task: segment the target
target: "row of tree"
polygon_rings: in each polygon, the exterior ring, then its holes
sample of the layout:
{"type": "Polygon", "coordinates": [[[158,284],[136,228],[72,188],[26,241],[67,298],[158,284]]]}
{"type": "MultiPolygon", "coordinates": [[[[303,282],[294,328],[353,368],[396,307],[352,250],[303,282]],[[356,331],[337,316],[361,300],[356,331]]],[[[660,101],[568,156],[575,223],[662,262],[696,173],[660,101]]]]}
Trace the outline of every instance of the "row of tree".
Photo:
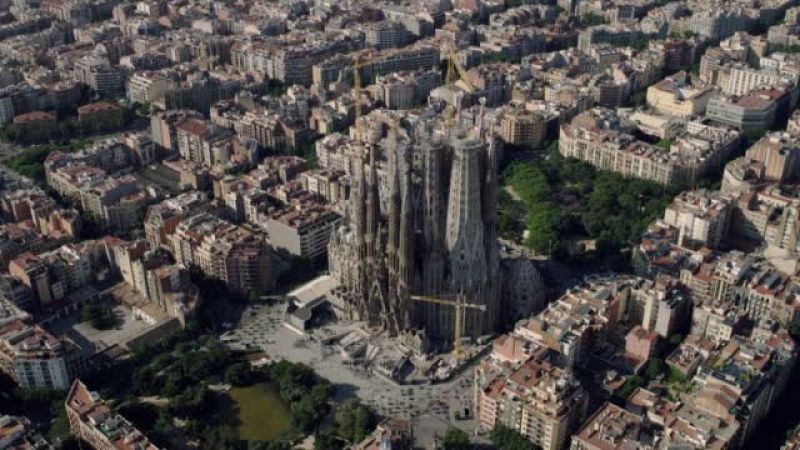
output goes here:
{"type": "MultiPolygon", "coordinates": [[[[677,189],[663,186],[651,181],[626,178],[611,172],[597,170],[589,164],[578,160],[563,158],[558,152],[557,140],[549,146],[544,159],[512,163],[504,173],[505,184],[511,187],[527,210],[526,225],[528,236],[525,243],[539,253],[562,255],[566,253],[568,240],[598,239],[600,247],[614,251],[637,239],[649,223],[663,213],[664,209],[677,193],[677,189]]],[[[514,216],[509,219],[503,215],[510,210],[501,199],[500,233],[516,232],[514,216]]]]}

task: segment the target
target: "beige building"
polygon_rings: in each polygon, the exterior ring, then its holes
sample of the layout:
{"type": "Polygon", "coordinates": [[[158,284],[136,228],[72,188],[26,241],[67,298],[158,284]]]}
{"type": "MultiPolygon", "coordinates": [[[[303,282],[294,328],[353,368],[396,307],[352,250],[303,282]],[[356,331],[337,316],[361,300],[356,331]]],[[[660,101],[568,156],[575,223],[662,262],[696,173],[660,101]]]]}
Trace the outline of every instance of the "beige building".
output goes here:
{"type": "Polygon", "coordinates": [[[529,111],[520,107],[505,109],[500,119],[500,135],[504,142],[516,146],[537,147],[543,144],[546,140],[548,136],[548,125],[554,116],[545,112],[535,111],[529,111]]]}
{"type": "Polygon", "coordinates": [[[231,152],[231,142],[233,134],[230,130],[219,127],[203,120],[189,119],[175,126],[179,153],[183,159],[189,160],[209,167],[219,164],[224,164],[229,161],[231,152]]]}
{"type": "Polygon", "coordinates": [[[594,108],[575,117],[571,123],[560,126],[559,151],[565,157],[580,159],[591,164],[599,169],[615,172],[627,177],[633,177],[651,180],[663,184],[693,184],[710,170],[716,169],[722,160],[726,159],[738,141],[738,133],[724,127],[717,127],[697,122],[688,123],[684,134],[677,137],[668,150],[638,140],[624,128],[619,119],[613,111],[602,108],[594,108]]]}
{"type": "Polygon", "coordinates": [[[704,191],[684,191],[676,197],[671,205],[666,208],[664,215],[664,222],[680,231],[678,243],[682,245],[700,245],[712,248],[717,248],[722,240],[727,236],[730,218],[732,214],[732,199],[716,193],[717,192],[704,191]]]}
{"type": "Polygon", "coordinates": [[[800,150],[797,139],[792,137],[787,133],[773,132],[763,137],[747,150],[746,157],[751,160],[760,162],[764,164],[764,179],[768,181],[772,181],[783,183],[795,179],[798,168],[798,159],[800,159],[800,150]]]}
{"type": "Polygon", "coordinates": [[[285,249],[292,254],[304,258],[310,259],[318,257],[326,253],[331,234],[337,225],[341,224],[341,216],[325,206],[303,204],[279,211],[269,217],[266,226],[267,233],[269,237],[269,243],[275,247],[285,249]]]}
{"type": "Polygon", "coordinates": [[[276,274],[272,272],[272,255],[263,239],[251,232],[207,213],[201,213],[186,218],[179,223],[170,238],[175,255],[176,263],[188,267],[197,266],[206,276],[226,283],[229,289],[240,294],[248,294],[252,292],[264,292],[274,285],[276,274]]]}
{"type": "Polygon", "coordinates": [[[193,110],[172,110],[154,113],[151,117],[151,127],[152,139],[155,144],[168,151],[178,152],[177,125],[189,119],[202,119],[202,114],[193,110]]]}
{"type": "Polygon", "coordinates": [[[86,442],[95,450],[159,450],[133,424],[110,408],[100,397],[98,393],[90,391],[80,380],[75,380],[70,389],[65,402],[66,412],[71,434],[86,442]]]}
{"type": "Polygon", "coordinates": [[[549,349],[541,348],[527,359],[517,362],[523,345],[506,336],[503,342],[495,345],[495,351],[484,359],[476,370],[475,399],[476,416],[482,429],[490,430],[501,424],[516,431],[543,450],[562,450],[568,448],[570,435],[575,431],[587,405],[588,395],[574,376],[567,370],[556,367],[549,362],[549,349]]]}
{"type": "Polygon", "coordinates": [[[644,429],[642,417],[610,403],[605,403],[582,427],[572,438],[571,450],[620,450],[644,448],[640,438],[644,429]]]}
{"type": "Polygon", "coordinates": [[[23,389],[62,390],[67,389],[78,371],[82,369],[82,362],[79,349],[70,341],[65,338],[56,338],[37,325],[29,325],[17,319],[6,323],[0,322],[0,369],[23,389]]]}
{"type": "Polygon", "coordinates": [[[686,119],[703,115],[709,101],[713,94],[713,89],[705,87],[694,87],[689,76],[684,72],[679,72],[647,88],[646,98],[647,104],[659,113],[673,117],[686,119]]]}

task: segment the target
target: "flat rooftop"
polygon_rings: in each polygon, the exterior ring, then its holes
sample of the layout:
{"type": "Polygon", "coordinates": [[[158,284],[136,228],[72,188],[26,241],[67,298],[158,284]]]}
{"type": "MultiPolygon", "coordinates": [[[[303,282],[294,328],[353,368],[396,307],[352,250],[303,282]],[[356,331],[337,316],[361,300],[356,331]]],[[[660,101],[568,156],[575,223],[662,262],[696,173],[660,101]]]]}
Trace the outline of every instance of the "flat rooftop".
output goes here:
{"type": "Polygon", "coordinates": [[[300,307],[304,306],[313,301],[328,295],[338,283],[334,278],[329,275],[322,275],[317,278],[307,283],[288,293],[288,297],[295,297],[300,307]]]}

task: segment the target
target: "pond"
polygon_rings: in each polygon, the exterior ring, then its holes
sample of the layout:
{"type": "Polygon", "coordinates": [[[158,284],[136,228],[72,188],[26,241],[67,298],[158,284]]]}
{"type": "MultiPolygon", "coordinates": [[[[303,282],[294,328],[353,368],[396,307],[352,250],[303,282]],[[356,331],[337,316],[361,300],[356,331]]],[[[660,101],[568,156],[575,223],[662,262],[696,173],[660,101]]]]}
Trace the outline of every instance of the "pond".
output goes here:
{"type": "Polygon", "coordinates": [[[281,437],[291,429],[290,420],[290,411],[287,405],[281,398],[277,387],[270,383],[260,383],[250,386],[233,388],[227,393],[233,404],[231,405],[238,416],[238,426],[240,439],[250,441],[268,441],[281,437]]]}

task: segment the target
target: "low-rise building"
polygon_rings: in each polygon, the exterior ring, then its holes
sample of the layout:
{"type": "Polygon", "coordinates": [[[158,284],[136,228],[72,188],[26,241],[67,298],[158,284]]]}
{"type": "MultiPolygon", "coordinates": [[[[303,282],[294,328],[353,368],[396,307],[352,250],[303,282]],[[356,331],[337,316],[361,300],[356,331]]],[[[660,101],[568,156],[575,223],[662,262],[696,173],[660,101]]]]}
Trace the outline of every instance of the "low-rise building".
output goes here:
{"type": "Polygon", "coordinates": [[[646,445],[644,433],[645,435],[644,417],[630,412],[611,403],[606,403],[589,418],[572,438],[570,450],[622,450],[628,448],[639,448],[642,444],[646,445]]]}
{"type": "Polygon", "coordinates": [[[694,87],[691,78],[686,72],[679,72],[647,88],[646,98],[647,104],[659,113],[678,118],[686,119],[701,116],[705,113],[707,105],[714,93],[710,87],[694,87]]]}

